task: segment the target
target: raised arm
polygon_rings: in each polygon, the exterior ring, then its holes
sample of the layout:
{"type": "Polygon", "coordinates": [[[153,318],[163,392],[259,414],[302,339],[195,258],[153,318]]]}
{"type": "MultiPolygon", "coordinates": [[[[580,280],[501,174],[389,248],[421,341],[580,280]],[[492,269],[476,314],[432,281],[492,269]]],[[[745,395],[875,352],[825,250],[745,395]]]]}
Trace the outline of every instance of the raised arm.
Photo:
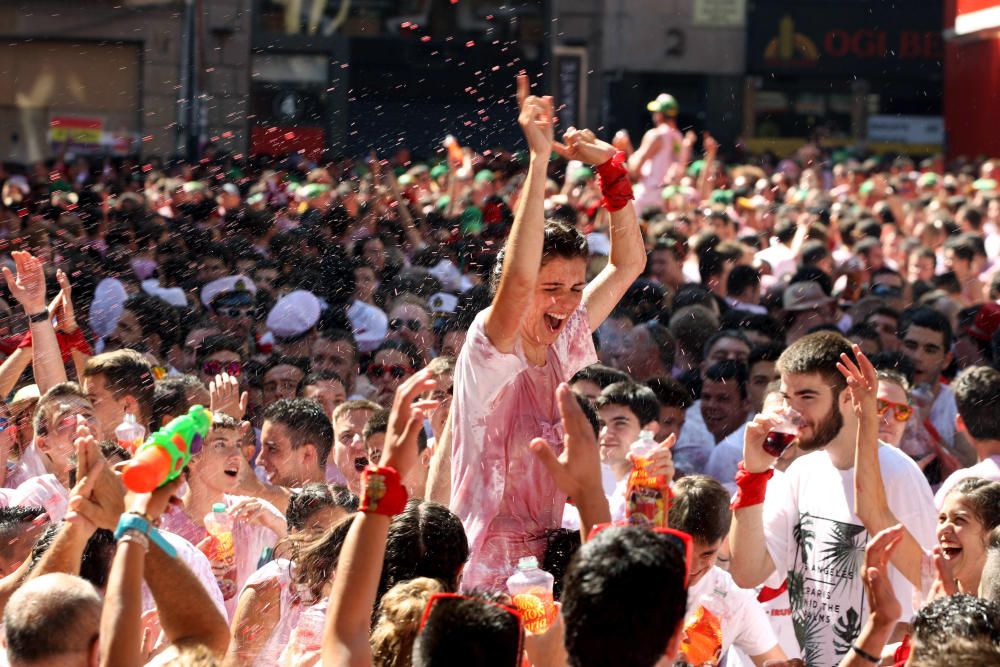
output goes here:
{"type": "Polygon", "coordinates": [[[576,130],[571,128],[564,136],[567,156],[596,166],[601,180],[604,207],[610,212],[610,238],[611,246],[608,264],[586,287],[583,297],[592,331],[596,330],[616,305],[631,285],[644,271],[646,260],[645,246],[632,200],[631,186],[624,168],[615,156],[617,151],[612,145],[599,139],[589,130],[576,130]]]}
{"type": "Polygon", "coordinates": [[[744,459],[736,478],[738,493],[733,505],[733,519],[729,536],[731,554],[730,573],[738,586],[745,588],[752,588],[763,583],[775,569],[775,565],[767,548],[764,529],[763,500],[764,495],[762,491],[771,475],[771,469],[776,459],[763,449],[763,443],[767,434],[775,424],[775,419],[766,415],[758,415],[746,426],[744,438],[744,459]]]}
{"type": "Polygon", "coordinates": [[[628,166],[632,178],[637,178],[642,167],[659,149],[662,142],[662,138],[660,134],[654,130],[650,130],[645,133],[638,149],[629,157],[628,166]]]}
{"type": "Polygon", "coordinates": [[[8,267],[3,267],[3,274],[9,289],[16,300],[22,305],[29,319],[32,342],[33,366],[35,380],[42,395],[51,387],[67,380],[60,349],[56,335],[45,300],[46,290],[44,271],[40,260],[27,252],[14,251],[11,255],[15,262],[16,276],[8,267]]]}
{"type": "MultiPolygon", "coordinates": [[[[853,351],[858,363],[854,363],[845,353],[837,367],[846,378],[855,413],[859,418],[854,467],[855,512],[869,533],[873,535],[900,524],[888,504],[880,464],[879,455],[877,399],[878,379],[876,370],[857,345],[853,345],[853,351]]],[[[923,549],[906,527],[902,526],[898,544],[892,551],[891,562],[911,583],[917,590],[922,590],[921,564],[924,556],[923,549]]]]}
{"type": "Polygon", "coordinates": [[[519,74],[517,80],[518,97],[520,112],[518,120],[529,146],[529,168],[523,191],[518,201],[513,224],[505,249],[500,282],[484,325],[486,335],[499,352],[509,353],[513,350],[523,314],[527,311],[534,294],[537,277],[541,264],[544,236],[544,203],[547,168],[553,145],[553,107],[551,97],[531,96],[527,74],[519,74]]]}
{"type": "Polygon", "coordinates": [[[450,507],[451,499],[452,433],[452,423],[453,415],[449,413],[440,437],[434,444],[425,490],[425,499],[450,507]]]}
{"type": "Polygon", "coordinates": [[[13,390],[24,371],[31,364],[32,358],[32,350],[27,348],[21,348],[19,347],[0,364],[0,396],[7,396],[13,390]]]}
{"type": "Polygon", "coordinates": [[[437,385],[429,372],[425,370],[412,376],[397,389],[390,416],[379,470],[391,467],[399,477],[392,481],[387,470],[382,500],[369,497],[367,489],[363,489],[361,510],[355,517],[344,544],[335,573],[324,630],[322,646],[323,664],[329,667],[371,667],[372,659],[369,637],[372,615],[383,564],[391,517],[389,508],[378,506],[389,502],[394,489],[402,488],[401,480],[417,461],[417,435],[423,424],[423,411],[413,406],[413,399],[437,385]]]}

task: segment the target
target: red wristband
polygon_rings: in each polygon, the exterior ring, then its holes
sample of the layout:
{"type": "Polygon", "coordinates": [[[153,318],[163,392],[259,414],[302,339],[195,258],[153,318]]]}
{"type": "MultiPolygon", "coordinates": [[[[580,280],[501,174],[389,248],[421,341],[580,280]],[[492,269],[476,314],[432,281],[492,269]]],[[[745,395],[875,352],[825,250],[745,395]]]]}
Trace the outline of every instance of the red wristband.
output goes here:
{"type": "Polygon", "coordinates": [[[408,495],[397,471],[392,467],[365,468],[362,475],[362,496],[360,504],[360,512],[380,514],[391,517],[403,511],[408,499],[408,495]]]}
{"type": "Polygon", "coordinates": [[[740,461],[735,479],[736,484],[738,488],[736,496],[731,505],[731,509],[735,510],[760,504],[764,502],[767,484],[773,475],[774,470],[769,468],[766,472],[754,473],[747,471],[742,460],[740,461]]]}
{"type": "Polygon", "coordinates": [[[603,196],[602,205],[612,213],[625,207],[634,197],[631,183],[628,177],[627,170],[624,166],[626,157],[624,152],[619,151],[610,159],[596,167],[599,185],[603,196]]]}

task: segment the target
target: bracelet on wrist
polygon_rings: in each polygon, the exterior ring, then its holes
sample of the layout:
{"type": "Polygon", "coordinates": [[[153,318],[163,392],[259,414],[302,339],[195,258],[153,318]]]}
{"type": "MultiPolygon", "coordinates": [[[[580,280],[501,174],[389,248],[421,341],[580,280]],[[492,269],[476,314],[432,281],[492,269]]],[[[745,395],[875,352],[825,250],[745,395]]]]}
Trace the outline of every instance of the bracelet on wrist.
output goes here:
{"type": "Polygon", "coordinates": [[[380,514],[391,517],[402,512],[406,505],[408,496],[399,474],[394,468],[389,467],[365,468],[362,477],[362,496],[359,510],[366,513],[380,514]]]}
{"type": "Polygon", "coordinates": [[[118,544],[127,543],[134,543],[141,547],[147,553],[149,549],[150,541],[147,535],[135,529],[130,529],[126,530],[118,540],[118,544]]]}
{"type": "Polygon", "coordinates": [[[47,308],[39,312],[33,314],[29,313],[28,315],[29,323],[38,323],[45,322],[49,320],[51,316],[49,311],[47,308]]]}
{"type": "Polygon", "coordinates": [[[881,663],[881,658],[873,655],[869,653],[858,647],[856,643],[852,643],[851,648],[858,656],[867,661],[873,664],[877,665],[881,663]]]}

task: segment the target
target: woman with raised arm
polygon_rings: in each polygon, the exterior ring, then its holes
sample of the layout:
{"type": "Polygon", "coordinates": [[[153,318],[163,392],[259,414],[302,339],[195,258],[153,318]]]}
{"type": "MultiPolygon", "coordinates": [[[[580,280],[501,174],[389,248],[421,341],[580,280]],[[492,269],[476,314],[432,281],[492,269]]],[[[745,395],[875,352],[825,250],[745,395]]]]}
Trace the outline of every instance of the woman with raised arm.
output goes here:
{"type": "Polygon", "coordinates": [[[499,589],[521,556],[543,557],[546,531],[559,526],[566,498],[527,447],[533,438],[542,437],[561,453],[562,433],[555,390],[581,368],[597,361],[592,335],[646,265],[643,241],[631,201],[632,192],[622,154],[588,130],[569,129],[564,136],[565,145],[554,141],[552,98],[531,96],[527,76],[518,76],[519,122],[527,140],[530,156],[529,169],[509,237],[496,261],[493,304],[476,317],[459,358],[454,378],[452,487],[451,508],[463,521],[472,551],[462,586],[499,589]],[[588,250],[586,239],[574,228],[544,220],[544,205],[547,165],[553,148],[570,158],[598,166],[604,204],[611,216],[611,249],[608,265],[589,285],[586,281],[588,250]]]}

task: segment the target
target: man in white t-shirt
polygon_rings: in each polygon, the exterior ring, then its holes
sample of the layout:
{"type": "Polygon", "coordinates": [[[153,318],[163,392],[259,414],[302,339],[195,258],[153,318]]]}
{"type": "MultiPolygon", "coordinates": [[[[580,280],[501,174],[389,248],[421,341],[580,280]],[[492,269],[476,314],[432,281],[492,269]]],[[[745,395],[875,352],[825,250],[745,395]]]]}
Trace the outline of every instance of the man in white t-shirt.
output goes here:
{"type": "MultiPolygon", "coordinates": [[[[854,512],[854,456],[858,426],[843,377],[836,368],[842,353],[853,357],[850,343],[837,333],[823,331],[805,336],[790,345],[778,360],[782,393],[792,408],[803,415],[797,445],[806,454],[792,463],[781,480],[773,479],[771,485],[787,484],[787,500],[779,505],[763,502],[775,457],[763,450],[763,442],[775,420],[760,414],[746,428],[743,463],[737,477],[737,493],[730,545],[733,556],[730,571],[737,585],[751,588],[764,582],[773,572],[786,573],[794,622],[807,665],[818,667],[833,667],[851,648],[866,620],[868,610],[860,571],[869,531],[854,512]]],[[[917,465],[901,451],[883,444],[878,450],[887,501],[894,514],[925,549],[934,547],[935,512],[930,488],[917,465]]],[[[912,615],[912,585],[893,567],[889,575],[897,597],[904,606],[901,620],[906,623],[912,615]]]]}
{"type": "Polygon", "coordinates": [[[718,553],[729,530],[732,514],[729,508],[730,494],[719,482],[704,475],[694,475],[681,478],[673,487],[674,495],[669,515],[669,526],[692,535],[693,553],[689,582],[687,608],[681,649],[686,663],[693,665],[717,665],[731,646],[735,646],[751,657],[753,664],[760,667],[768,660],[782,660],[787,657],[780,647],[764,610],[758,601],[754,591],[739,588],[729,574],[716,565],[718,553]]]}
{"type": "Polygon", "coordinates": [[[966,478],[977,477],[1000,482],[1000,414],[996,400],[1000,392],[1000,371],[989,367],[982,366],[968,368],[955,381],[952,386],[957,406],[956,430],[971,443],[977,454],[978,464],[956,471],[945,480],[935,496],[935,503],[938,508],[942,506],[946,495],[956,484],[966,478]]]}

